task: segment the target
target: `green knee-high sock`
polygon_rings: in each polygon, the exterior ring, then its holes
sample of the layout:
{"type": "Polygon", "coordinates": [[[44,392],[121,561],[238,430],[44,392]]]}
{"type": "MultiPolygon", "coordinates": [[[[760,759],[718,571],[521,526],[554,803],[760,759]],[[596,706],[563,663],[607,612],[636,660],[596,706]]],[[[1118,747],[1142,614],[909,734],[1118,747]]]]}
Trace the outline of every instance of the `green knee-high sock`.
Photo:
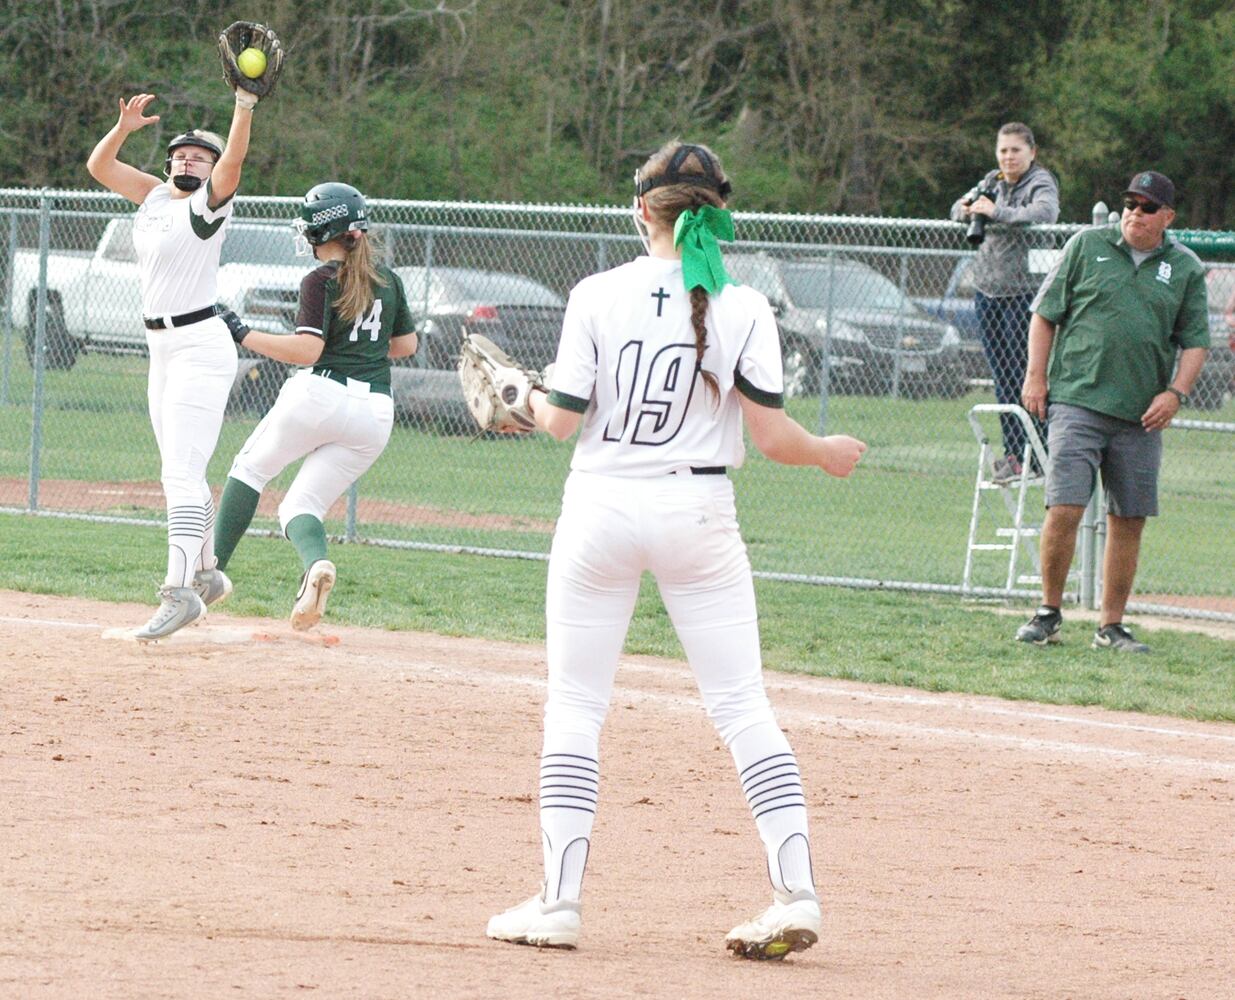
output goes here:
{"type": "Polygon", "coordinates": [[[286,537],[292,542],[301,558],[304,570],[307,571],[313,563],[326,558],[327,552],[327,542],[323,522],[308,513],[295,516],[289,521],[285,530],[286,537]]]}
{"type": "Polygon", "coordinates": [[[225,569],[236,547],[252,520],[257,509],[260,493],[241,481],[229,477],[224,488],[218,512],[215,530],[215,549],[219,569],[225,569]]]}

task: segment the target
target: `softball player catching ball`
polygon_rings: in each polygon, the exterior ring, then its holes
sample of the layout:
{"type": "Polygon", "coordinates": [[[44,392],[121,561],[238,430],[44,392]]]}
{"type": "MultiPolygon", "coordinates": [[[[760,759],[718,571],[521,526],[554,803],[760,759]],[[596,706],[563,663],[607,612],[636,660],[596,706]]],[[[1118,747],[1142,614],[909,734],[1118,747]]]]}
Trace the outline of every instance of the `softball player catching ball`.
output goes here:
{"type": "Polygon", "coordinates": [[[806,803],[795,755],[777,724],[763,687],[752,574],[735,515],[733,488],[725,469],[743,462],[743,419],[757,448],[772,460],[789,465],[814,465],[839,478],[850,475],[866,446],[850,436],[814,437],[786,415],[783,406],[783,372],[777,326],[767,299],[733,283],[725,271],[716,238],[733,240],[732,221],[724,206],[730,186],[715,156],[705,147],[671,142],[651,157],[636,177],[635,217],[649,255],[580,282],[570,296],[549,393],[535,389],[531,398],[537,426],[563,441],[581,428],[552,545],[547,586],[548,689],[540,770],[540,817],[545,878],[541,893],[489,921],[487,932],[493,938],[545,947],[574,947],[580,931],[580,894],[599,789],[599,735],[609,704],[614,676],[644,569],[654,575],[713,722],[731,752],[766,852],[774,900],[764,912],[731,931],[725,943],[736,955],[776,959],[815,943],[822,927],[809,850],[806,803]]]}
{"type": "Polygon", "coordinates": [[[117,160],[126,136],[160,119],[144,114],[156,95],[143,93],[121,102],[118,122],[95,147],[86,164],[92,176],[106,187],[140,206],[133,227],[150,361],[148,387],[149,412],[161,458],[161,479],[167,506],[169,556],[158,611],[134,634],[141,642],[161,639],[205,616],[207,605],[226,596],[231,586],[216,568],[213,543],[214,505],[204,476],[217,441],[238,361],[226,324],[216,314],[216,280],[220,253],[249,142],[255,96],[238,90],[227,143],[215,134],[195,129],[174,137],[167,147],[166,181],[117,160]]]}
{"type": "Polygon", "coordinates": [[[288,465],[304,456],[304,461],[279,508],[280,526],[301,557],[304,573],[291,616],[293,628],[308,629],[320,619],[337,574],[334,564],[326,558],[325,514],[343,492],[371,466],[387,445],[393,422],[389,359],[413,355],[418,345],[403,286],[392,270],[374,261],[369,239],[366,203],[359,191],[345,183],[315,185],[304,197],[297,226],[306,246],[321,263],[302,280],[296,331],[291,336],[252,330],[230,311],[223,316],[237,343],[252,351],[305,368],[285,382],[276,401],[235,458],[221,499],[217,548],[220,568],[225,568],[254,515],[262,488],[288,465]]]}

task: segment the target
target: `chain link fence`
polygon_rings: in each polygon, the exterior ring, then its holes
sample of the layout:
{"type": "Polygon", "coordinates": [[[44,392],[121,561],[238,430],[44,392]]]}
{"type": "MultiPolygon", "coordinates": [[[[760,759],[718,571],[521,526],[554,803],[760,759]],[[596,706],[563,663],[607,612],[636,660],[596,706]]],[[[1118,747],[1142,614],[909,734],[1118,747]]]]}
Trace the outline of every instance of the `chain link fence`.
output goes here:
{"type": "MultiPolygon", "coordinates": [[[[738,242],[725,255],[732,276],[769,296],[781,324],[789,412],[813,431],[854,433],[871,445],[857,476],[843,483],[768,462],[752,450],[734,478],[751,561],[762,576],[812,582],[1035,598],[1033,523],[1041,520],[1041,487],[1030,478],[991,488],[1004,458],[1023,456],[1002,412],[972,408],[995,403],[1015,337],[982,337],[983,322],[1016,326],[1026,304],[976,298],[965,226],[944,221],[737,213],[738,242]]],[[[371,216],[385,259],[404,281],[422,337],[417,357],[396,363],[391,379],[398,423],[385,454],[331,515],[327,530],[350,541],[543,558],[548,550],[571,450],[546,437],[474,436],[453,367],[463,329],[483,332],[532,367],[552,361],[569,288],[588,274],[623,263],[642,252],[626,208],[370,201],[371,216]]],[[[145,339],[132,238],[132,205],[95,192],[0,190],[0,510],[161,524],[164,514],[156,444],[146,415],[145,339]]],[[[1212,353],[1190,410],[1167,435],[1160,517],[1146,532],[1135,610],[1153,607],[1235,620],[1235,569],[1229,529],[1235,520],[1235,405],[1232,401],[1232,360],[1222,311],[1235,288],[1235,266],[1210,265],[1212,353]]],[[[218,297],[257,330],[292,330],[300,280],[313,260],[295,255],[291,226],[299,198],[239,198],[223,251],[218,297]]],[[[244,351],[209,477],[220,488],[233,457],[279,390],[287,367],[244,351]]],[[[1043,276],[1077,225],[1052,225],[1025,231],[1025,266],[1043,276]]],[[[1093,601],[1100,585],[1091,566],[1074,581],[1073,596],[1093,601]]],[[[267,489],[274,502],[291,478],[287,472],[267,489]]]]}

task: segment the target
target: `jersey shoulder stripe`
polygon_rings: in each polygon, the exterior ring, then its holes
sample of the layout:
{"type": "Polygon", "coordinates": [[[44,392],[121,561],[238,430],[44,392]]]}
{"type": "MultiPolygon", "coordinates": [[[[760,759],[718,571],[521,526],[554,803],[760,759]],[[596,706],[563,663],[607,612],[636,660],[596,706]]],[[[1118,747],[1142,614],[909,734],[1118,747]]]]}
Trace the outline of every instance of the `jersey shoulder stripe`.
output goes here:
{"type": "Polygon", "coordinates": [[[770,392],[758,388],[741,374],[736,371],[734,376],[735,388],[742,394],[754,402],[767,407],[779,409],[784,409],[784,398],[783,393],[770,392]]]}
{"type": "Polygon", "coordinates": [[[576,413],[584,413],[587,409],[590,401],[556,390],[551,390],[548,395],[548,402],[552,405],[576,413]]]}

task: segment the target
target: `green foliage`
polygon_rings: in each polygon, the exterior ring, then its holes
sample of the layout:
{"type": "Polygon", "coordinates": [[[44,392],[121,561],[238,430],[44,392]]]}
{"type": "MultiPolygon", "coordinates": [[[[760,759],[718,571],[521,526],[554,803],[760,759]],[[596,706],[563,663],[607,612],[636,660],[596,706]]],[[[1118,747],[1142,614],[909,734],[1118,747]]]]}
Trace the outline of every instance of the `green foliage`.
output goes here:
{"type": "Polygon", "coordinates": [[[1063,186],[1064,215],[1078,218],[1099,197],[1111,205],[1133,172],[1155,168],[1174,178],[1180,191],[1179,225],[1228,229],[1235,170],[1228,152],[1235,129],[1235,94],[1229,84],[1235,65],[1235,13],[1226,5],[1207,2],[1135,4],[1122,2],[1104,4],[1103,16],[1087,16],[1094,5],[1079,2],[1064,5],[1076,20],[1076,28],[1049,58],[1040,57],[1033,72],[1043,85],[1033,104],[1054,134],[1069,139],[1055,151],[1064,174],[1074,182],[1063,186]]]}
{"type": "Polygon", "coordinates": [[[1045,163],[1062,176],[1065,218],[1085,219],[1096,197],[1111,203],[1134,170],[1151,165],[1175,176],[1183,193],[1181,225],[1226,227],[1235,180],[1229,149],[1235,129],[1235,11],[1220,1],[1036,0],[999,8],[974,0],[727,0],[703,6],[587,0],[408,3],[398,0],[272,0],[261,5],[184,0],[166,12],[132,0],[13,0],[0,27],[0,172],[10,184],[82,187],[86,154],[113,122],[118,97],[154,91],[161,122],[128,140],[125,161],[157,172],[167,138],[192,124],[226,132],[232,104],[213,51],[215,36],[233,18],[259,16],[280,30],[289,56],[278,93],[259,109],[243,189],[250,194],[295,194],[328,177],[344,178],[376,196],[429,199],[626,202],[633,168],[673,134],[714,144],[727,156],[742,209],[938,217],[992,160],[997,125],[1018,118],[1036,128],[1045,163]]]}

